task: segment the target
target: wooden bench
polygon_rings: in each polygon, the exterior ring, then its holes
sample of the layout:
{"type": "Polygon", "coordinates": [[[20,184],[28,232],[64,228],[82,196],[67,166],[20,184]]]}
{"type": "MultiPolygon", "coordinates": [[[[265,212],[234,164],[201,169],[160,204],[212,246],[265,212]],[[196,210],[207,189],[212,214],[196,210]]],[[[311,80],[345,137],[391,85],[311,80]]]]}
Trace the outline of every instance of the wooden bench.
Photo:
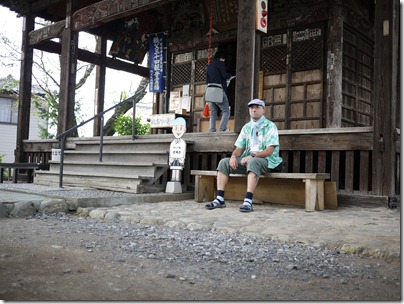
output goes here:
{"type": "Polygon", "coordinates": [[[0,183],[3,183],[3,179],[4,169],[13,169],[13,183],[17,183],[18,179],[18,174],[19,170],[26,170],[27,172],[27,181],[28,183],[32,183],[34,179],[34,174],[35,170],[39,169],[44,170],[49,170],[49,164],[35,163],[0,163],[0,183]]]}
{"type": "MultiPolygon", "coordinates": [[[[307,212],[311,212],[315,210],[333,209],[337,209],[337,204],[336,183],[325,181],[326,179],[330,179],[330,174],[326,173],[269,173],[261,176],[254,194],[254,200],[260,200],[265,202],[303,206],[307,212]]],[[[195,175],[195,202],[211,201],[216,197],[216,181],[217,171],[191,170],[191,175],[195,175]]],[[[247,183],[245,174],[231,174],[225,190],[225,199],[230,200],[243,200],[246,192],[246,187],[247,183]]]]}

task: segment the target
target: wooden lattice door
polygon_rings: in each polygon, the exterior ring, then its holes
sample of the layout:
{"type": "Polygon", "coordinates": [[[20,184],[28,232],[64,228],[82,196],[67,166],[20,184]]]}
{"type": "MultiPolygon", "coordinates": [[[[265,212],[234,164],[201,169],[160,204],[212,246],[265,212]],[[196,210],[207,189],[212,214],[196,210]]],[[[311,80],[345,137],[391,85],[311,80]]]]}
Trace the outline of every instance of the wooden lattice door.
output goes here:
{"type": "Polygon", "coordinates": [[[324,26],[318,25],[304,28],[286,29],[280,32],[270,33],[262,37],[261,46],[261,58],[260,67],[264,75],[263,84],[263,97],[268,107],[267,114],[270,119],[276,123],[279,129],[306,129],[323,127],[323,107],[324,101],[323,90],[324,52],[324,26]]]}
{"type": "Polygon", "coordinates": [[[373,125],[373,78],[373,40],[361,34],[356,30],[344,23],[343,42],[343,66],[342,89],[342,127],[360,127],[373,125]]]}

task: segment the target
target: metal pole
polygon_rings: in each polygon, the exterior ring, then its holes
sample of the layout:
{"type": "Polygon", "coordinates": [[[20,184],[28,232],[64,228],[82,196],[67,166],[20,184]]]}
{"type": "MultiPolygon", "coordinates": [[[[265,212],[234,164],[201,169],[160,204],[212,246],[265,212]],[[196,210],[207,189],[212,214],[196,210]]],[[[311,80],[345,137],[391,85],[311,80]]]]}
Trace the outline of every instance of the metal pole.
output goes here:
{"type": "Polygon", "coordinates": [[[65,142],[66,138],[64,135],[61,139],[60,144],[61,150],[60,161],[60,165],[59,182],[59,188],[63,188],[63,168],[64,156],[65,142]]]}
{"type": "Polygon", "coordinates": [[[133,98],[133,104],[132,121],[132,141],[134,141],[136,129],[136,98],[133,98]]]}
{"type": "Polygon", "coordinates": [[[104,119],[104,115],[101,116],[100,125],[100,140],[99,157],[99,162],[102,162],[103,150],[103,133],[104,119]]]}

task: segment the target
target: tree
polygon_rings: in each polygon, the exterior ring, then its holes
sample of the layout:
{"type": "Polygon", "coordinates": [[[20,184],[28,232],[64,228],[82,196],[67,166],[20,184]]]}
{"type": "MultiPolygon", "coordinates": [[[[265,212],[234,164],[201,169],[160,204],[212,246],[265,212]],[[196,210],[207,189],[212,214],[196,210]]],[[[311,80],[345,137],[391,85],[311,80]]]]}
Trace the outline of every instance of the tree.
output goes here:
{"type": "MultiPolygon", "coordinates": [[[[59,76],[55,77],[56,72],[60,75],[60,56],[56,61],[54,55],[38,50],[34,50],[34,65],[35,69],[32,76],[35,81],[45,93],[45,102],[37,97],[33,98],[36,107],[38,108],[40,117],[48,122],[48,128],[40,126],[41,134],[41,138],[51,138],[55,137],[58,123],[58,108],[60,87],[59,76]]],[[[22,54],[11,40],[0,33],[0,38],[2,43],[5,48],[0,51],[0,65],[7,66],[18,65],[22,54]]],[[[118,116],[127,112],[133,106],[133,102],[127,102],[116,108],[113,115],[106,123],[104,129],[104,135],[110,135],[115,134],[114,122],[118,116]]],[[[94,64],[81,64],[77,66],[77,74],[78,80],[76,84],[76,92],[86,83],[87,79],[91,76],[95,66],[94,64]]],[[[145,96],[147,87],[149,82],[148,78],[143,78],[140,82],[135,94],[137,93],[136,104],[145,96]]],[[[75,124],[82,120],[81,105],[80,100],[76,100],[75,105],[75,124]]],[[[41,20],[42,26],[46,26],[49,22],[41,20]]],[[[96,40],[99,36],[93,36],[96,40]]],[[[121,101],[125,99],[121,97],[121,101]]],[[[91,34],[83,33],[87,35],[91,34]]]]}
{"type": "MultiPolygon", "coordinates": [[[[48,122],[48,127],[40,126],[41,138],[54,138],[56,134],[56,129],[58,122],[58,107],[60,87],[59,76],[55,77],[54,74],[60,74],[61,67],[60,56],[55,60],[55,55],[47,57],[43,51],[34,50],[34,69],[32,77],[35,82],[44,93],[44,98],[34,94],[32,96],[34,104],[39,112],[39,117],[48,122]]],[[[0,53],[0,58],[3,66],[10,67],[20,64],[21,52],[12,40],[0,33],[0,40],[4,48],[0,53]]],[[[80,89],[91,75],[95,67],[95,64],[81,64],[77,66],[78,75],[81,75],[76,84],[76,90],[80,89]]],[[[75,101],[75,124],[82,119],[80,99],[75,101]]],[[[50,22],[44,22],[40,25],[46,26],[50,22]]],[[[98,36],[92,36],[97,40],[98,36]]]]}
{"type": "MultiPolygon", "coordinates": [[[[115,120],[121,115],[125,114],[128,110],[132,108],[133,104],[133,102],[126,102],[119,106],[114,109],[114,112],[110,119],[105,123],[104,128],[104,135],[108,136],[112,136],[116,133],[115,126],[115,120]]],[[[135,100],[135,104],[137,103],[145,96],[147,87],[149,83],[149,79],[147,78],[142,78],[137,89],[135,93],[136,97],[135,100]]],[[[121,101],[126,99],[126,98],[125,94],[121,100],[121,101]]]]}
{"type": "MultiPolygon", "coordinates": [[[[35,105],[39,111],[39,117],[48,121],[48,130],[46,130],[40,126],[39,126],[44,137],[42,138],[54,138],[57,129],[58,119],[60,83],[53,76],[56,69],[51,69],[47,68],[50,63],[44,60],[44,55],[42,51],[35,51],[38,53],[34,62],[35,67],[39,70],[42,77],[37,77],[34,72],[33,77],[40,87],[45,93],[46,104],[34,99],[35,105]],[[49,129],[54,130],[54,134],[49,132],[49,129]]],[[[80,70],[84,71],[76,84],[76,90],[79,90],[86,82],[91,75],[95,67],[95,64],[83,64],[78,67],[78,71],[80,70]]],[[[76,126],[81,119],[82,121],[81,104],[80,100],[75,100],[75,121],[76,126]]],[[[59,68],[58,73],[60,70],[60,59],[59,62],[59,68]]],[[[96,40],[98,38],[94,36],[96,40]]]]}
{"type": "MultiPolygon", "coordinates": [[[[118,116],[114,123],[114,126],[117,133],[122,136],[128,135],[132,135],[133,118],[131,116],[121,115],[119,116],[118,116]]],[[[141,118],[136,116],[135,121],[135,135],[145,135],[150,134],[150,124],[146,123],[147,124],[142,124],[141,122],[141,118]]]]}

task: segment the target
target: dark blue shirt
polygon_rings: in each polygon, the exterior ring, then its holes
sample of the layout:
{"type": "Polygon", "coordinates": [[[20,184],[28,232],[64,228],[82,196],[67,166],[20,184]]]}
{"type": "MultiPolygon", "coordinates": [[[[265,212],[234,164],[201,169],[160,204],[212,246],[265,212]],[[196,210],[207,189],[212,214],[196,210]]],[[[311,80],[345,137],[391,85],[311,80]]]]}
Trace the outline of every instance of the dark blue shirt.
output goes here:
{"type": "Polygon", "coordinates": [[[216,58],[208,65],[207,70],[207,78],[206,76],[207,83],[214,83],[221,84],[224,91],[225,93],[227,90],[227,84],[226,80],[230,78],[231,74],[226,71],[226,67],[224,62],[217,58],[216,58]]]}

